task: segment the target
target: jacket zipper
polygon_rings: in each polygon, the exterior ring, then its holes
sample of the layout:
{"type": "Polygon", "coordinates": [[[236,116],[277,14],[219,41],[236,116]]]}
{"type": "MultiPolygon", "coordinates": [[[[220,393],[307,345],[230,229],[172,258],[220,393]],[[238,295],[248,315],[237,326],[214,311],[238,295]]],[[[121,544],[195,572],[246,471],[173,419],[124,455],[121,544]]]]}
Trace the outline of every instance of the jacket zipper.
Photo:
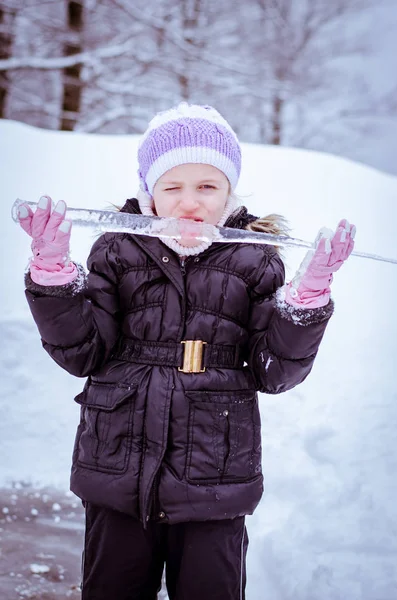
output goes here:
{"type": "Polygon", "coordinates": [[[192,258],[191,256],[187,256],[187,257],[180,259],[180,266],[182,275],[185,276],[186,274],[186,268],[188,264],[191,260],[192,258]]]}

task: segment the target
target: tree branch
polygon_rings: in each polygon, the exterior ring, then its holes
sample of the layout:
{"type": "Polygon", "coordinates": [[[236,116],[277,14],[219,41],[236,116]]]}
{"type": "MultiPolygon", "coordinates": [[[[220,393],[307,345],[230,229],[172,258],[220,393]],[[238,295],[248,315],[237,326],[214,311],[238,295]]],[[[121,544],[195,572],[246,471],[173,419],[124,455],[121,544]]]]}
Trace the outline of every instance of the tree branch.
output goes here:
{"type": "Polygon", "coordinates": [[[66,57],[47,58],[41,57],[23,57],[0,60],[0,71],[13,71],[22,69],[57,70],[62,69],[80,64],[88,65],[96,62],[99,60],[113,58],[121,56],[133,48],[134,42],[130,39],[120,45],[113,45],[97,49],[76,54],[66,57]]]}

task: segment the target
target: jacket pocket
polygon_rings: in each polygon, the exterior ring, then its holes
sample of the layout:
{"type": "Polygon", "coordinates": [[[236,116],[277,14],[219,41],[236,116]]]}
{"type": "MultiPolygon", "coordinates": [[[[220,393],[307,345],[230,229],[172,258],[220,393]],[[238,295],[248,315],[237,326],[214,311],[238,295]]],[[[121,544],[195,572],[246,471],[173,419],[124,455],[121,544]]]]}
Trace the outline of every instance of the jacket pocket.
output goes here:
{"type": "Polygon", "coordinates": [[[137,384],[96,382],[89,378],[82,393],[75,397],[75,401],[81,405],[81,418],[77,433],[73,455],[73,461],[83,467],[103,472],[114,473],[122,473],[127,471],[132,439],[132,426],[136,389],[137,384]]]}
{"type": "Polygon", "coordinates": [[[231,391],[222,393],[209,391],[187,391],[186,395],[189,401],[189,419],[187,465],[187,479],[192,482],[211,483],[228,483],[246,481],[260,474],[261,468],[260,420],[256,393],[251,391],[231,391]]]}

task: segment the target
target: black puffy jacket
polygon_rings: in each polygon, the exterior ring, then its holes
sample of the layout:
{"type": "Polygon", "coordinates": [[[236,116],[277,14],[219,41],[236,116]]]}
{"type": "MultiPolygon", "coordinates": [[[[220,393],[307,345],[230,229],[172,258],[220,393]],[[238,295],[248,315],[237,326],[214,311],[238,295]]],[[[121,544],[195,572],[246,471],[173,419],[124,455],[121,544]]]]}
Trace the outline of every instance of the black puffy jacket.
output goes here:
{"type": "MultiPolygon", "coordinates": [[[[88,378],[82,392],[75,399],[82,409],[73,455],[71,489],[82,499],[136,516],[144,522],[151,518],[170,523],[193,520],[224,519],[252,513],[262,496],[261,443],[257,390],[275,395],[292,388],[304,380],[310,371],[332,309],[332,303],[323,309],[304,311],[292,310],[276,299],[275,292],[284,282],[284,265],[273,246],[248,244],[215,244],[196,257],[189,258],[182,264],[179,257],[158,239],[126,234],[104,234],[94,244],[88,260],[88,278],[81,271],[79,279],[64,287],[37,287],[27,274],[27,298],[46,350],[58,364],[75,376],[88,378]],[[181,341],[194,340],[199,372],[187,373],[180,370],[189,350],[181,341]]],[[[228,227],[243,227],[254,218],[242,207],[227,220],[228,227]]],[[[137,200],[128,200],[123,211],[139,212],[137,200]]]]}

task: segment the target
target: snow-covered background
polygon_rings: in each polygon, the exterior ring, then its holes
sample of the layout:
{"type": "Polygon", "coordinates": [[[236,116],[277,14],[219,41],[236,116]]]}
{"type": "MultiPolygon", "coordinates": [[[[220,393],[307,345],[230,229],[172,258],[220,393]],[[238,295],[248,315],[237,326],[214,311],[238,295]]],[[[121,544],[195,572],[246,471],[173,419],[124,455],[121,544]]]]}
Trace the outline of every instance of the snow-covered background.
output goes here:
{"type": "MultiPolygon", "coordinates": [[[[336,308],[310,377],[296,389],[279,396],[262,396],[263,450],[266,492],[256,514],[248,519],[249,539],[247,600],[395,600],[397,596],[397,450],[395,439],[397,428],[397,319],[396,315],[397,265],[352,257],[335,277],[333,292],[336,308]]],[[[136,158],[137,139],[133,136],[101,136],[40,130],[16,122],[0,121],[0,249],[1,253],[0,368],[0,487],[20,480],[67,489],[73,439],[79,411],[73,399],[84,383],[64,372],[45,354],[24,297],[23,275],[29,255],[29,239],[9,217],[14,198],[36,201],[44,192],[75,207],[107,208],[135,195],[137,187],[136,158]]],[[[288,217],[294,235],[312,241],[321,225],[334,227],[342,216],[357,226],[356,249],[397,258],[396,228],[397,216],[397,178],[338,157],[306,151],[244,144],[243,149],[243,174],[237,191],[251,211],[261,216],[275,211],[288,217]]],[[[72,257],[84,264],[94,236],[76,228],[72,232],[72,257]]],[[[296,249],[285,252],[288,276],[292,276],[305,251],[296,249]]]]}

